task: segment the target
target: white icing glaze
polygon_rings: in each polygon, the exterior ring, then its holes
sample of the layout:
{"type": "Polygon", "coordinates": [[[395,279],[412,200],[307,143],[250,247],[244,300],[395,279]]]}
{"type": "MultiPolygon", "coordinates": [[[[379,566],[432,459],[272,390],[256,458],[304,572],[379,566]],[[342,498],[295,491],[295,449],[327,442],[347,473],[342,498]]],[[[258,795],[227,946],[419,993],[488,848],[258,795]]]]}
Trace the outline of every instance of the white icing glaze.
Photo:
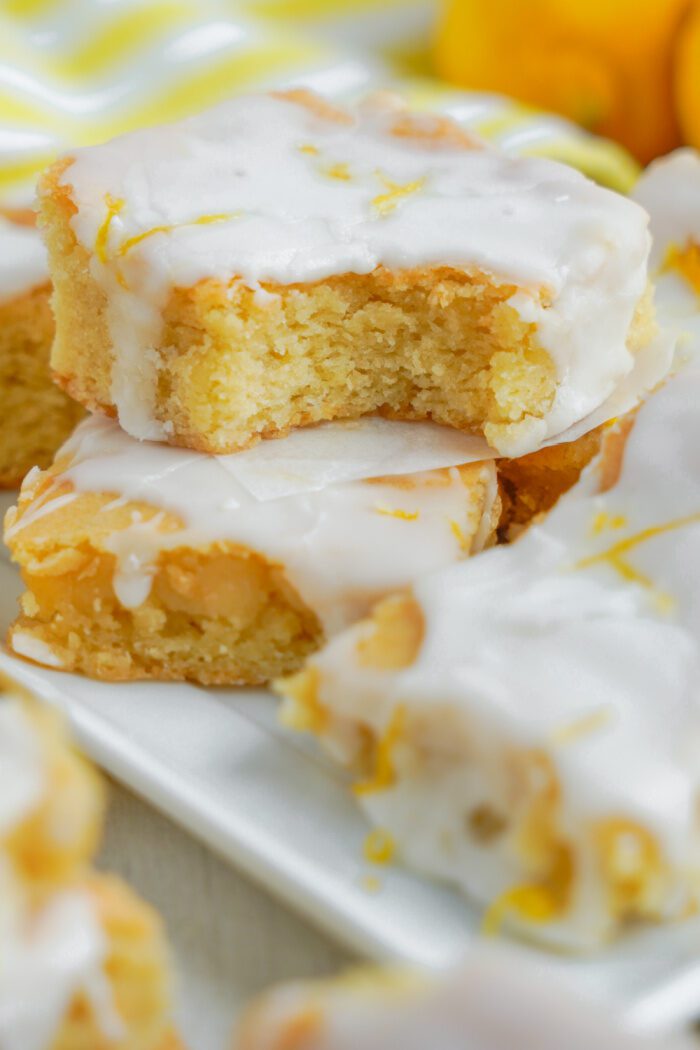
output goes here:
{"type": "Polygon", "coordinates": [[[494,458],[480,437],[428,423],[403,423],[370,416],[355,421],[337,422],[293,430],[284,440],[264,441],[242,453],[218,457],[220,463],[258,500],[267,500],[308,491],[316,491],[331,485],[365,478],[410,474],[494,458]]]}
{"type": "Polygon", "coordinates": [[[137,437],[163,438],[166,432],[153,415],[161,312],[174,285],[188,287],[206,277],[242,281],[256,289],[266,280],[287,284],[312,281],[345,272],[368,273],[381,264],[393,269],[435,265],[484,269],[498,281],[518,284],[513,306],[538,328],[539,338],[557,365],[559,388],[550,412],[516,448],[499,448],[502,454],[524,454],[588,415],[609,396],[634,363],[625,343],[636,304],[645,288],[649,242],[644,211],[630,201],[597,186],[572,169],[548,160],[513,158],[491,149],[467,149],[386,134],[396,116],[378,107],[359,107],[351,125],[318,117],[296,103],[261,95],[236,99],[183,122],[134,133],[101,146],[79,151],[62,178],[71,185],[78,210],[72,221],[79,240],[93,253],[107,214],[107,196],[124,203],[109,225],[104,252],[93,255],[90,268],[108,295],[108,316],[115,352],[113,395],[123,427],[137,437]],[[164,231],[131,242],[160,226],[164,231]],[[395,186],[404,188],[386,202],[395,186]],[[545,306],[539,292],[552,300],[545,306]]]}
{"type": "Polygon", "coordinates": [[[360,972],[341,979],[285,984],[262,998],[244,1024],[239,1042],[233,1041],[237,1050],[275,1050],[284,1044],[284,1034],[304,1031],[303,1050],[503,1050],[591,1050],[680,1050],[691,1045],[680,1040],[644,1038],[628,1033],[599,1001],[576,997],[547,966],[534,960],[532,953],[496,951],[487,945],[480,945],[457,970],[436,977],[391,970],[360,972]]]}
{"type": "MultiPolygon", "coordinates": [[[[119,500],[137,500],[178,515],[185,531],[160,532],[157,519],[145,523],[136,518],[131,527],[108,538],[107,547],[119,556],[114,591],[126,607],[138,606],[148,594],[158,554],[162,549],[226,540],[245,545],[284,567],[286,576],[331,633],[363,614],[377,597],[403,585],[421,573],[463,558],[463,546],[483,544],[488,539],[488,523],[497,492],[493,462],[475,466],[475,484],[468,486],[454,467],[448,480],[430,470],[411,475],[411,488],[386,481],[368,483],[378,462],[396,473],[403,462],[441,463],[439,428],[381,421],[388,448],[369,455],[364,426],[337,425],[343,432],[344,457],[339,467],[326,452],[339,447],[331,436],[336,425],[311,430],[303,441],[305,472],[291,480],[302,489],[275,499],[258,500],[247,485],[256,477],[253,466],[239,472],[237,459],[256,459],[256,450],[223,458],[132,439],[115,423],[96,416],[83,422],[62,451],[71,461],[61,477],[70,481],[78,492],[94,491],[113,493],[119,500]],[[327,477],[348,477],[354,480],[327,485],[327,477]],[[317,472],[308,470],[316,448],[317,472]],[[420,452],[421,434],[426,434],[426,447],[420,452]],[[350,453],[356,436],[356,457],[350,453]]],[[[52,500],[31,507],[13,529],[13,533],[51,511],[52,500]]],[[[442,452],[449,463],[456,452],[450,435],[442,452]]],[[[294,436],[274,442],[283,460],[287,441],[294,443],[294,436]]]]}
{"type": "Polygon", "coordinates": [[[623,474],[609,493],[596,493],[598,469],[594,466],[544,521],[512,546],[496,548],[467,563],[418,580],[413,589],[426,621],[425,638],[413,666],[392,674],[359,665],[355,645],[373,629],[365,622],[335,639],[311,662],[321,673],[320,701],[333,712],[326,740],[337,755],[348,759],[357,743],[353,727],[364,722],[382,736],[399,704],[416,713],[421,733],[406,745],[433,756],[426,762],[400,758],[395,787],[360,796],[375,824],[390,830],[406,859],[418,868],[454,882],[485,904],[524,878],[507,834],[485,848],[465,832],[465,814],[486,802],[497,812],[512,812],[507,799],[506,756],[516,750],[538,749],[550,758],[562,789],[560,827],[575,851],[578,882],[569,913],[558,923],[540,928],[539,936],[585,947],[609,933],[610,919],[591,859],[587,825],[598,817],[624,817],[649,830],[660,844],[671,872],[665,901],[669,914],[681,914],[685,902],[699,899],[700,839],[696,818],[700,783],[700,478],[700,365],[689,365],[642,406],[625,450],[623,474]],[[590,726],[562,746],[560,733],[577,724],[590,726]],[[612,559],[604,553],[629,539],[631,546],[612,559]]]}
{"type": "Polygon", "coordinates": [[[62,662],[46,643],[23,631],[19,630],[13,632],[12,645],[13,650],[18,654],[37,663],[50,667],[59,668],[63,666],[62,662]]]}
{"type": "Polygon", "coordinates": [[[46,787],[46,774],[41,746],[19,702],[0,701],[0,841],[38,804],[46,787]]]}
{"type": "MultiPolygon", "coordinates": [[[[332,641],[311,663],[321,671],[320,698],[333,715],[322,741],[340,761],[350,761],[358,748],[357,724],[372,725],[381,737],[399,704],[421,712],[421,745],[435,756],[427,776],[409,762],[393,788],[360,797],[374,822],[391,831],[406,859],[418,868],[455,883],[485,904],[523,880],[523,867],[506,840],[484,848],[465,834],[464,814],[487,801],[496,812],[510,812],[501,756],[510,749],[538,748],[550,757],[563,791],[560,828],[575,846],[578,885],[571,909],[562,920],[538,931],[547,940],[587,947],[610,932],[612,924],[591,857],[585,828],[592,819],[623,815],[657,838],[669,868],[660,913],[682,914],[685,903],[699,899],[700,843],[696,818],[700,764],[698,547],[700,543],[700,299],[677,273],[660,276],[658,302],[662,325],[679,341],[675,375],[642,406],[626,446],[622,475],[610,491],[600,495],[595,463],[541,525],[532,529],[514,546],[490,551],[468,563],[419,580],[413,589],[426,619],[426,638],[414,666],[390,676],[358,665],[355,646],[370,628],[361,624],[332,641]],[[629,539],[631,545],[611,557],[605,552],[629,539]],[[579,726],[563,747],[560,731],[579,726]]],[[[645,195],[644,178],[638,188],[651,208],[659,259],[665,258],[668,242],[684,244],[700,221],[700,198],[687,192],[700,170],[697,156],[683,154],[652,166],[653,194],[645,195]],[[674,213],[678,177],[678,196],[690,207],[682,227],[674,213]]]]}
{"type": "Polygon", "coordinates": [[[28,291],[32,288],[48,281],[48,267],[45,249],[39,233],[34,227],[20,225],[11,221],[0,215],[0,304],[28,291]]]}
{"type": "Polygon", "coordinates": [[[142,523],[136,521],[125,531],[112,534],[107,540],[105,547],[117,556],[116,567],[113,578],[113,590],[122,607],[132,609],[138,607],[146,601],[151,591],[152,581],[156,571],[157,553],[159,549],[159,540],[157,532],[158,518],[142,523]]]}
{"type": "Polygon", "coordinates": [[[668,247],[671,243],[680,248],[684,247],[689,239],[700,245],[700,152],[685,147],[655,161],[646,169],[634,189],[633,196],[651,215],[650,227],[653,238],[651,261],[653,266],[659,267],[664,261],[668,247]]]}

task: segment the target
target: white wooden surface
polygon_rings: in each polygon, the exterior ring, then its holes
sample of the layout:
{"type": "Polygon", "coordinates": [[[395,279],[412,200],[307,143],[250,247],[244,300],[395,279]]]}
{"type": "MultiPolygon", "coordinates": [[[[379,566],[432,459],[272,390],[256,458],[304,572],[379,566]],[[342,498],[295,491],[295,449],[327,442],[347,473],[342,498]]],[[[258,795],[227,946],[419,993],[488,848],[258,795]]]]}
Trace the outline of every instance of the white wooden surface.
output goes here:
{"type": "Polygon", "coordinates": [[[188,1050],[227,1050],[234,1021],[245,1004],[256,994],[273,983],[291,978],[327,974],[352,964],[353,958],[188,836],[184,831],[117,785],[112,785],[110,805],[99,866],[124,876],[164,917],[174,954],[178,980],[178,1022],[188,1050]]]}

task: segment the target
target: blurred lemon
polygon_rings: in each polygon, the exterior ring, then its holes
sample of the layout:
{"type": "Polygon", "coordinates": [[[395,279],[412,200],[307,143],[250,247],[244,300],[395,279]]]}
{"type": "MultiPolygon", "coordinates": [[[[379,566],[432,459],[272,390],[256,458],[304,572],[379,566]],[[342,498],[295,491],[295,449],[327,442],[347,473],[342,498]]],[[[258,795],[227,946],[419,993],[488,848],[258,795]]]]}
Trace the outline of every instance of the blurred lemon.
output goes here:
{"type": "MultiPolygon", "coordinates": [[[[691,6],[700,7],[691,0],[478,0],[449,0],[438,29],[435,52],[438,73],[448,80],[472,89],[501,92],[571,118],[590,130],[619,141],[644,162],[679,145],[681,137],[674,96],[673,57],[675,43],[691,6]]],[[[683,126],[694,126],[696,139],[700,130],[700,18],[696,9],[694,21],[698,23],[694,37],[685,40],[686,80],[676,88],[685,98],[695,84],[695,92],[682,109],[683,126]]]]}
{"type": "Polygon", "coordinates": [[[683,24],[677,47],[675,69],[675,78],[676,100],[678,117],[685,142],[700,149],[700,2],[695,1],[683,24]]]}

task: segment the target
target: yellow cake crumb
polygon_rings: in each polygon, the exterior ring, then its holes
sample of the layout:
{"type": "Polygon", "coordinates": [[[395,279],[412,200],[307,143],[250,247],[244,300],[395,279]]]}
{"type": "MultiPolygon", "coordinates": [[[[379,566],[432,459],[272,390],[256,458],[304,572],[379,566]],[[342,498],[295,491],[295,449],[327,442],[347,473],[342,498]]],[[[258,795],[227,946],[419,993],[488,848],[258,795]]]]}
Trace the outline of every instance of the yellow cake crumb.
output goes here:
{"type": "Polygon", "coordinates": [[[190,680],[206,684],[257,684],[297,669],[324,637],[316,616],[302,603],[279,567],[252,551],[225,541],[202,548],[176,547],[161,552],[154,567],[150,593],[142,604],[132,609],[123,607],[114,591],[116,556],[109,548],[109,537],[133,524],[133,511],[139,511],[143,523],[158,520],[158,529],[176,532],[182,524],[175,518],[146,505],[120,503],[107,493],[81,493],[63,505],[54,490],[49,491],[56,509],[21,528],[14,529],[29,508],[45,497],[46,474],[24,488],[18,510],[7,512],[7,542],[19,566],[27,589],[21,601],[21,613],[10,629],[8,640],[19,654],[31,659],[36,645],[42,646],[41,662],[46,664],[48,652],[54,667],[99,678],[122,681],[133,679],[190,680]]]}
{"type": "Polygon", "coordinates": [[[0,487],[15,488],[33,466],[48,467],[57,449],[68,436],[84,413],[83,408],[74,402],[52,382],[49,366],[50,350],[54,333],[54,325],[50,302],[51,287],[45,283],[0,305],[0,487]]]}
{"type": "Polygon", "coordinates": [[[359,781],[353,785],[353,791],[358,795],[387,790],[392,786],[395,781],[394,757],[393,752],[403,737],[406,719],[406,708],[400,704],[393,713],[390,721],[383,735],[376,743],[373,774],[367,780],[359,781]]]}

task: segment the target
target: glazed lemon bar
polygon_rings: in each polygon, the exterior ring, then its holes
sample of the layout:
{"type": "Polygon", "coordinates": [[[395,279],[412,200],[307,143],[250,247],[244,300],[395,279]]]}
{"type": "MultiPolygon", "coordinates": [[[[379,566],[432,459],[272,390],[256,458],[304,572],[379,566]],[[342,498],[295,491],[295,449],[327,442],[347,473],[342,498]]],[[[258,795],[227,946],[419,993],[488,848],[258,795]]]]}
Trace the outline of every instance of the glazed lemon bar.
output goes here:
{"type": "Polygon", "coordinates": [[[460,560],[492,540],[501,505],[493,462],[458,465],[468,439],[444,427],[377,420],[312,428],[233,456],[217,457],[130,438],[111,420],[94,416],[82,423],[48,472],[33,472],[25,481],[17,508],[7,513],[5,538],[21,570],[27,590],[21,601],[22,613],[9,632],[9,645],[17,654],[50,666],[110,679],[148,678],[185,679],[214,684],[258,683],[296,668],[329,635],[367,613],[373,602],[424,572],[460,560]],[[406,474],[399,468],[410,463],[431,467],[406,474]]]}
{"type": "Polygon", "coordinates": [[[170,1026],[167,954],[158,918],[117,879],[92,873],[88,866],[95,848],[101,820],[103,801],[101,786],[92,770],[70,749],[60,720],[3,680],[0,705],[0,1045],[28,1050],[165,1050],[179,1046],[170,1026]]]}
{"type": "Polygon", "coordinates": [[[49,359],[54,329],[46,253],[39,234],[33,225],[31,215],[13,213],[13,219],[0,214],[0,487],[16,487],[32,466],[48,467],[56,450],[69,435],[83,413],[82,409],[50,380],[49,359]]]}
{"type": "Polygon", "coordinates": [[[380,603],[369,618],[332,640],[300,673],[281,683],[286,723],[312,730],[333,755],[356,771],[355,797],[398,856],[419,870],[457,885],[484,907],[487,930],[509,925],[550,943],[585,950],[612,936],[627,919],[676,920],[696,910],[700,901],[700,841],[698,831],[700,711],[697,694],[699,668],[700,471],[696,452],[700,442],[700,365],[690,363],[639,409],[633,427],[609,429],[599,456],[543,523],[530,528],[519,541],[417,581],[411,590],[380,603]]]}
{"type": "Polygon", "coordinates": [[[533,1050],[647,1050],[690,1050],[691,1040],[645,1038],[628,1032],[606,1006],[592,997],[578,997],[547,967],[520,952],[499,950],[482,943],[455,969],[439,975],[394,968],[356,970],[340,977],[282,985],[264,995],[248,1009],[236,1033],[232,1050],[428,1050],[514,1050],[517,1046],[533,1050]]]}
{"type": "Polygon", "coordinates": [[[184,122],[142,131],[68,155],[51,168],[40,183],[41,214],[55,288],[56,336],[51,362],[58,382],[81,404],[113,414],[130,434],[217,453],[232,452],[296,426],[375,412],[409,421],[427,419],[484,436],[484,448],[509,456],[528,454],[599,409],[631,373],[641,349],[651,344],[654,327],[647,277],[647,215],[640,206],[591,182],[567,166],[543,159],[513,158],[473,140],[446,119],[412,114],[382,98],[346,111],[306,92],[240,97],[184,122]]]}

